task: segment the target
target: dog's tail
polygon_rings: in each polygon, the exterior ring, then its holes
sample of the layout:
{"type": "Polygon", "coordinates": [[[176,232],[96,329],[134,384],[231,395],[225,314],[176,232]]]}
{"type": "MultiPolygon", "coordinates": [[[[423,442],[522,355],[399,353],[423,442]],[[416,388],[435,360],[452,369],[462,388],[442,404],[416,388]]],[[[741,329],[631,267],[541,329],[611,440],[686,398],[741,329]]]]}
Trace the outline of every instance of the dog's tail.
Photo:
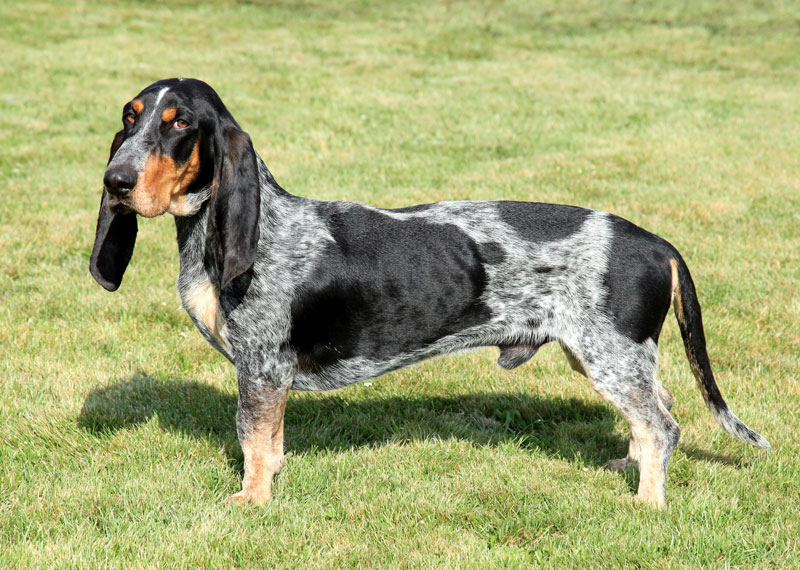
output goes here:
{"type": "Polygon", "coordinates": [[[729,408],[723,398],[716,383],[711,367],[707,351],[700,307],[695,287],[688,269],[682,258],[678,255],[676,259],[671,259],[673,290],[673,304],[676,317],[678,321],[688,360],[704,399],[714,418],[727,433],[753,446],[765,449],[771,449],[769,442],[741,421],[729,408]]]}

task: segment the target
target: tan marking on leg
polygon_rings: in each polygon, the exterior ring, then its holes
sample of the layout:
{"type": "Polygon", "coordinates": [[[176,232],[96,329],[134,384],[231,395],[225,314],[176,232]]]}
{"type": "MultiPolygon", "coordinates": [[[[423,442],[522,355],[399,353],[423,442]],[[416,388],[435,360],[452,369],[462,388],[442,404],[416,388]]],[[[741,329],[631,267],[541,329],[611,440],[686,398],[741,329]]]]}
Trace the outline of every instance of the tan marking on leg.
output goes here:
{"type": "MultiPolygon", "coordinates": [[[[672,442],[668,441],[660,448],[656,439],[660,433],[658,426],[654,426],[651,422],[662,420],[668,426],[663,435],[669,439],[672,424],[677,428],[673,418],[658,400],[656,402],[658,413],[646,421],[636,416],[643,413],[648,415],[646,403],[642,401],[646,394],[639,395],[628,407],[638,411],[633,416],[616,403],[614,398],[605,390],[595,384],[590,371],[587,376],[592,383],[592,387],[605,399],[613,404],[617,410],[629,424],[631,433],[627,458],[608,462],[611,469],[623,469],[633,462],[638,463],[640,476],[636,499],[657,508],[663,508],[666,504],[666,467],[678,437],[672,442]]],[[[653,398],[659,398],[658,394],[652,393],[653,398]]]]}
{"type": "Polygon", "coordinates": [[[272,452],[280,458],[277,471],[275,472],[276,476],[285,465],[284,452],[284,440],[283,435],[285,414],[282,413],[280,423],[277,434],[272,441],[272,452]]]}
{"type": "Polygon", "coordinates": [[[203,323],[223,348],[230,353],[231,347],[227,340],[227,328],[224,316],[219,306],[218,293],[209,279],[196,284],[181,295],[182,305],[195,319],[203,323]]]}
{"type": "Polygon", "coordinates": [[[632,431],[639,445],[639,484],[636,499],[649,505],[660,509],[666,506],[666,475],[662,453],[655,444],[651,428],[645,422],[629,420],[632,431]]]}
{"type": "Polygon", "coordinates": [[[254,426],[254,433],[246,439],[240,442],[244,457],[244,475],[242,483],[242,490],[231,497],[232,501],[237,504],[263,504],[272,498],[272,479],[278,468],[272,449],[272,425],[265,423],[254,426]]]}
{"type": "Polygon", "coordinates": [[[235,504],[263,504],[272,498],[273,477],[282,469],[284,463],[283,448],[283,432],[285,408],[289,390],[288,386],[280,390],[252,427],[251,432],[246,438],[240,441],[244,456],[244,475],[241,491],[230,497],[235,504]]]}
{"type": "Polygon", "coordinates": [[[133,100],[131,105],[133,110],[137,115],[141,113],[144,108],[144,103],[140,100],[136,99],[138,100],[133,100]]]}
{"type": "MultiPolygon", "coordinates": [[[[624,459],[610,460],[608,467],[614,470],[623,470],[629,465],[638,464],[640,477],[636,499],[649,504],[657,508],[663,508],[666,503],[666,473],[664,469],[661,455],[653,440],[652,427],[640,420],[631,417],[618,408],[617,409],[630,426],[631,438],[629,445],[628,456],[624,459]]],[[[607,400],[613,403],[613,399],[608,397],[602,389],[594,388],[607,400]]]]}
{"type": "MultiPolygon", "coordinates": [[[[628,465],[635,464],[638,458],[639,452],[639,446],[632,431],[627,458],[614,459],[609,461],[608,468],[615,471],[622,471],[626,469],[628,465]]],[[[572,369],[588,378],[593,388],[608,401],[611,401],[605,393],[597,388],[592,378],[578,358],[570,349],[563,345],[560,345],[572,369]]]]}
{"type": "Polygon", "coordinates": [[[161,117],[163,122],[172,122],[176,118],[177,114],[177,108],[166,108],[162,113],[161,117]]]}
{"type": "Polygon", "coordinates": [[[639,459],[641,455],[641,449],[640,444],[635,434],[632,430],[631,437],[629,443],[629,450],[626,459],[627,463],[638,463],[639,459]]]}

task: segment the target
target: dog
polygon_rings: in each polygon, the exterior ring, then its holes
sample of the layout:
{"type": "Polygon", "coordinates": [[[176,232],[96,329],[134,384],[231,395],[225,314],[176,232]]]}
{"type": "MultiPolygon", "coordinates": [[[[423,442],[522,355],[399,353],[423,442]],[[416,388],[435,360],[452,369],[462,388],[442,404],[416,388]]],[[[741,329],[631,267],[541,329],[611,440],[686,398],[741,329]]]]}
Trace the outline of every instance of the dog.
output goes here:
{"type": "Polygon", "coordinates": [[[615,469],[638,463],[640,478],[636,498],[657,508],[666,505],[666,471],[681,430],[669,412],[674,398],[657,379],[658,340],[669,306],[673,305],[691,368],[712,415],[727,433],[755,447],[770,449],[769,442],[732,414],[718,388],[709,362],[697,293],[685,261],[671,243],[609,213],[563,205],[502,201],[442,202],[388,210],[357,203],[313,200],[291,195],[279,186],[244,132],[212,88],[200,80],[172,78],[152,83],[123,107],[122,128],[114,137],[106,172],[89,272],[109,292],[118,289],[134,249],[138,218],[171,213],[175,219],[181,267],[177,285],[183,307],[206,340],[234,364],[238,377],[237,434],[245,457],[242,490],[231,497],[236,504],[262,504],[271,499],[273,478],[284,465],[283,442],[284,413],[289,390],[333,390],[445,353],[489,346],[499,347],[498,365],[511,370],[530,360],[544,343],[558,342],[572,367],[589,379],[593,388],[616,408],[630,425],[631,437],[627,457],[610,462],[615,469]]]}

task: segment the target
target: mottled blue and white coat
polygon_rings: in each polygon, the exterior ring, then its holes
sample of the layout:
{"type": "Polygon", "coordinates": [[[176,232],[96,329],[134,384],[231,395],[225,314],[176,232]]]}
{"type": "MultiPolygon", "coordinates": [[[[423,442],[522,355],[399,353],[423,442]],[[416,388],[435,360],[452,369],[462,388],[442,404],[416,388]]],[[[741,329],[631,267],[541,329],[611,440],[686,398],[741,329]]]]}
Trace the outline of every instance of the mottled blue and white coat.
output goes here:
{"type": "Polygon", "coordinates": [[[114,138],[91,266],[94,277],[109,290],[118,288],[134,245],[137,215],[175,214],[180,255],[179,293],[184,307],[203,336],[235,365],[239,380],[237,427],[245,458],[243,488],[234,501],[262,503],[271,497],[272,477],[283,466],[283,419],[288,389],[327,390],[340,388],[438,355],[485,346],[500,347],[499,365],[512,369],[529,360],[544,343],[559,342],[573,368],[586,375],[595,390],[615,406],[631,426],[631,441],[627,458],[611,462],[615,468],[637,461],[641,473],[637,497],[658,507],[665,503],[665,472],[679,436],[679,427],[669,412],[673,396],[657,381],[658,337],[669,306],[673,303],[691,365],[710,411],[727,432],[755,446],[769,448],[767,441],[745,425],[729,410],[717,388],[707,355],[697,295],[683,259],[671,244],[611,214],[567,206],[516,202],[444,202],[388,211],[357,203],[319,201],[292,196],[280,188],[246,137],[212,89],[198,80],[164,80],[144,89],[125,109],[128,125],[114,138]]]}

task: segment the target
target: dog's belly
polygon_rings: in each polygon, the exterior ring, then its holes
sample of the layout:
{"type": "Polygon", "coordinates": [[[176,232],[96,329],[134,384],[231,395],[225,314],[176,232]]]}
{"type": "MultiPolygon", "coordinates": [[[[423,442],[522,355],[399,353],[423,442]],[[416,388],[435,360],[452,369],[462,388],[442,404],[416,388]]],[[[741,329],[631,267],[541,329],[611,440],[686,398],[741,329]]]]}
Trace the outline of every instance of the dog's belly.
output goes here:
{"type": "Polygon", "coordinates": [[[505,368],[513,368],[522,364],[534,356],[540,346],[555,339],[550,326],[541,321],[535,326],[531,326],[535,319],[529,319],[524,323],[518,323],[512,326],[494,323],[465,330],[453,335],[448,335],[412,352],[401,353],[386,359],[372,359],[364,357],[355,357],[340,360],[331,365],[319,366],[313,369],[299,369],[294,378],[293,389],[311,391],[321,391],[341,388],[362,381],[380,376],[403,367],[415,364],[430,358],[490,346],[498,346],[502,350],[498,364],[505,368]]]}

